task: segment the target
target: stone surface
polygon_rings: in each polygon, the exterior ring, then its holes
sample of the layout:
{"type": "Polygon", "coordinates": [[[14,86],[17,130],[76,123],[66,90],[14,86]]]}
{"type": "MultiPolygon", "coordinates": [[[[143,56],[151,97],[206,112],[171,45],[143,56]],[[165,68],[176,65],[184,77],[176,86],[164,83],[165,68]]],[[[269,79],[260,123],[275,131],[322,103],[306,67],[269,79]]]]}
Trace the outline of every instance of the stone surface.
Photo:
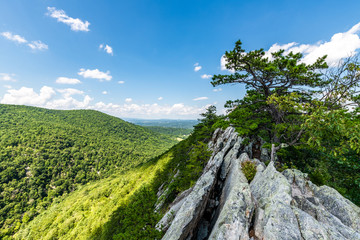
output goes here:
{"type": "Polygon", "coordinates": [[[263,162],[268,155],[266,150],[256,148],[256,155],[251,152],[254,142],[244,147],[242,138],[238,137],[233,128],[228,128],[224,130],[216,130],[208,146],[213,152],[201,176],[193,188],[178,198],[157,226],[163,225],[169,228],[162,239],[191,239],[202,240],[206,239],[243,240],[257,239],[268,240],[289,239],[310,240],[321,239],[328,240],[343,239],[360,240],[360,208],[343,197],[335,190],[326,186],[318,187],[311,182],[306,174],[294,169],[289,169],[281,173],[276,170],[272,161],[267,167],[263,162]],[[257,172],[250,185],[241,170],[241,161],[250,160],[256,164],[257,172]],[[250,158],[259,154],[260,160],[250,158]]]}

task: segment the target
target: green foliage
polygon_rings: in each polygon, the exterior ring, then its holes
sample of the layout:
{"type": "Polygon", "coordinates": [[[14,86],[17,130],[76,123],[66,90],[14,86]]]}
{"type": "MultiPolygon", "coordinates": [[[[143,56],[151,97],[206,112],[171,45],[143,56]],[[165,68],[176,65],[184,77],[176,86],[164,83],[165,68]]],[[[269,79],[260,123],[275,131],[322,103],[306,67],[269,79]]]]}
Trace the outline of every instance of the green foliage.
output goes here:
{"type": "Polygon", "coordinates": [[[0,238],[9,235],[16,231],[20,224],[28,222],[44,209],[48,207],[54,199],[74,190],[80,185],[106,177],[113,173],[130,169],[147,161],[151,158],[161,153],[177,142],[170,136],[157,133],[96,111],[88,110],[58,111],[24,106],[0,105],[0,190],[1,194],[0,199],[0,238]]]}
{"type": "Polygon", "coordinates": [[[154,207],[158,199],[156,194],[160,186],[164,184],[163,188],[168,190],[164,207],[160,212],[165,211],[168,205],[176,196],[180,192],[191,187],[201,174],[203,168],[210,156],[207,146],[202,140],[203,135],[197,135],[196,131],[186,139],[182,141],[160,156],[146,163],[119,174],[114,174],[107,178],[84,185],[80,189],[56,199],[50,207],[21,228],[15,236],[16,239],[161,239],[163,233],[156,231],[155,226],[162,215],[154,212],[154,207]]]}
{"type": "Polygon", "coordinates": [[[241,162],[241,167],[242,171],[249,182],[251,182],[252,181],[256,174],[256,164],[253,162],[248,160],[241,162]]]}
{"type": "Polygon", "coordinates": [[[161,215],[154,213],[154,206],[157,199],[156,190],[159,186],[160,178],[167,174],[169,164],[173,159],[171,153],[167,153],[162,156],[154,159],[140,167],[137,167],[122,173],[115,174],[109,177],[82,186],[77,190],[69,194],[56,199],[49,208],[44,211],[27,224],[23,226],[19,232],[15,235],[15,239],[107,239],[112,239],[113,236],[119,234],[118,240],[126,236],[130,239],[146,239],[147,233],[150,236],[160,236],[161,234],[154,227],[161,215]]]}

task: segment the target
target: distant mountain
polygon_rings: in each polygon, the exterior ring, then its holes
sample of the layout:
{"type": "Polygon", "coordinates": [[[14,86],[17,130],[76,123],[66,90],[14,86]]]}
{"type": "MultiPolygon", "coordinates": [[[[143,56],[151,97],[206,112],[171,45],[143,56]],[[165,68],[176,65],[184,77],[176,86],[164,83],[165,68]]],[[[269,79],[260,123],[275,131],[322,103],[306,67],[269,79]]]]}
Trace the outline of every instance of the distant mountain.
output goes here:
{"type": "Polygon", "coordinates": [[[128,170],[145,163],[151,158],[157,156],[176,143],[176,140],[168,135],[158,133],[97,111],[89,110],[52,110],[26,106],[6,105],[0,104],[0,234],[0,238],[13,233],[21,224],[29,221],[41,211],[49,206],[54,199],[74,190],[79,186],[94,180],[101,179],[115,173],[128,170]]]}
{"type": "Polygon", "coordinates": [[[157,120],[149,119],[141,119],[125,118],[125,120],[140,126],[154,126],[165,127],[178,128],[193,129],[193,126],[199,123],[198,122],[197,120],[182,120],[162,119],[155,119],[157,120]]]}

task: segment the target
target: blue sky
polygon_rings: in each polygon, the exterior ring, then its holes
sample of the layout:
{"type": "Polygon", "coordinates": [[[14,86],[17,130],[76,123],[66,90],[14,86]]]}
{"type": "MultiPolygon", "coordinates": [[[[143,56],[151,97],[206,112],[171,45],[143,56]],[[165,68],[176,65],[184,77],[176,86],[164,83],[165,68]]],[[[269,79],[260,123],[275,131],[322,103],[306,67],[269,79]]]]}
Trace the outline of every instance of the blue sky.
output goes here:
{"type": "Polygon", "coordinates": [[[37,0],[0,0],[0,103],[21,104],[58,109],[95,109],[118,117],[149,118],[197,119],[209,104],[215,104],[222,113],[225,100],[241,98],[245,92],[242,85],[232,85],[213,88],[210,83],[210,75],[228,72],[221,67],[221,58],[225,51],[232,49],[236,40],[241,39],[246,50],[263,48],[269,52],[282,48],[288,51],[296,51],[304,53],[304,62],[310,62],[317,57],[328,53],[330,65],[356,52],[360,47],[359,33],[360,29],[360,1],[210,1],[175,1],[146,0],[140,1],[37,0]]]}

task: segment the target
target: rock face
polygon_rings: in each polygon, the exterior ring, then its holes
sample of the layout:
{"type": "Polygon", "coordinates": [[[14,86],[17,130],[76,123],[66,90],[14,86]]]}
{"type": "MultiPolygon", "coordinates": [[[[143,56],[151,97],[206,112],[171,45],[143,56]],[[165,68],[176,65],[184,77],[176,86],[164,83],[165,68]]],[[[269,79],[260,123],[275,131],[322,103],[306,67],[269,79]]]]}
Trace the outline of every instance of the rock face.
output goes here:
{"type": "Polygon", "coordinates": [[[281,173],[277,171],[272,162],[267,166],[256,158],[252,159],[248,157],[257,155],[262,159],[267,159],[266,152],[256,147],[257,154],[253,153],[253,142],[245,146],[241,137],[237,136],[233,128],[228,128],[224,131],[218,129],[214,134],[209,146],[213,153],[202,175],[192,189],[187,190],[177,198],[169,211],[164,216],[157,227],[166,231],[163,240],[194,239],[198,240],[209,239],[239,240],[262,239],[266,240],[297,239],[301,240],[320,239],[338,240],[339,239],[360,240],[360,208],[343,197],[335,190],[326,186],[318,187],[309,180],[307,175],[297,170],[287,170],[281,173]],[[242,161],[251,161],[256,165],[257,172],[250,185],[241,168],[242,161]]]}

